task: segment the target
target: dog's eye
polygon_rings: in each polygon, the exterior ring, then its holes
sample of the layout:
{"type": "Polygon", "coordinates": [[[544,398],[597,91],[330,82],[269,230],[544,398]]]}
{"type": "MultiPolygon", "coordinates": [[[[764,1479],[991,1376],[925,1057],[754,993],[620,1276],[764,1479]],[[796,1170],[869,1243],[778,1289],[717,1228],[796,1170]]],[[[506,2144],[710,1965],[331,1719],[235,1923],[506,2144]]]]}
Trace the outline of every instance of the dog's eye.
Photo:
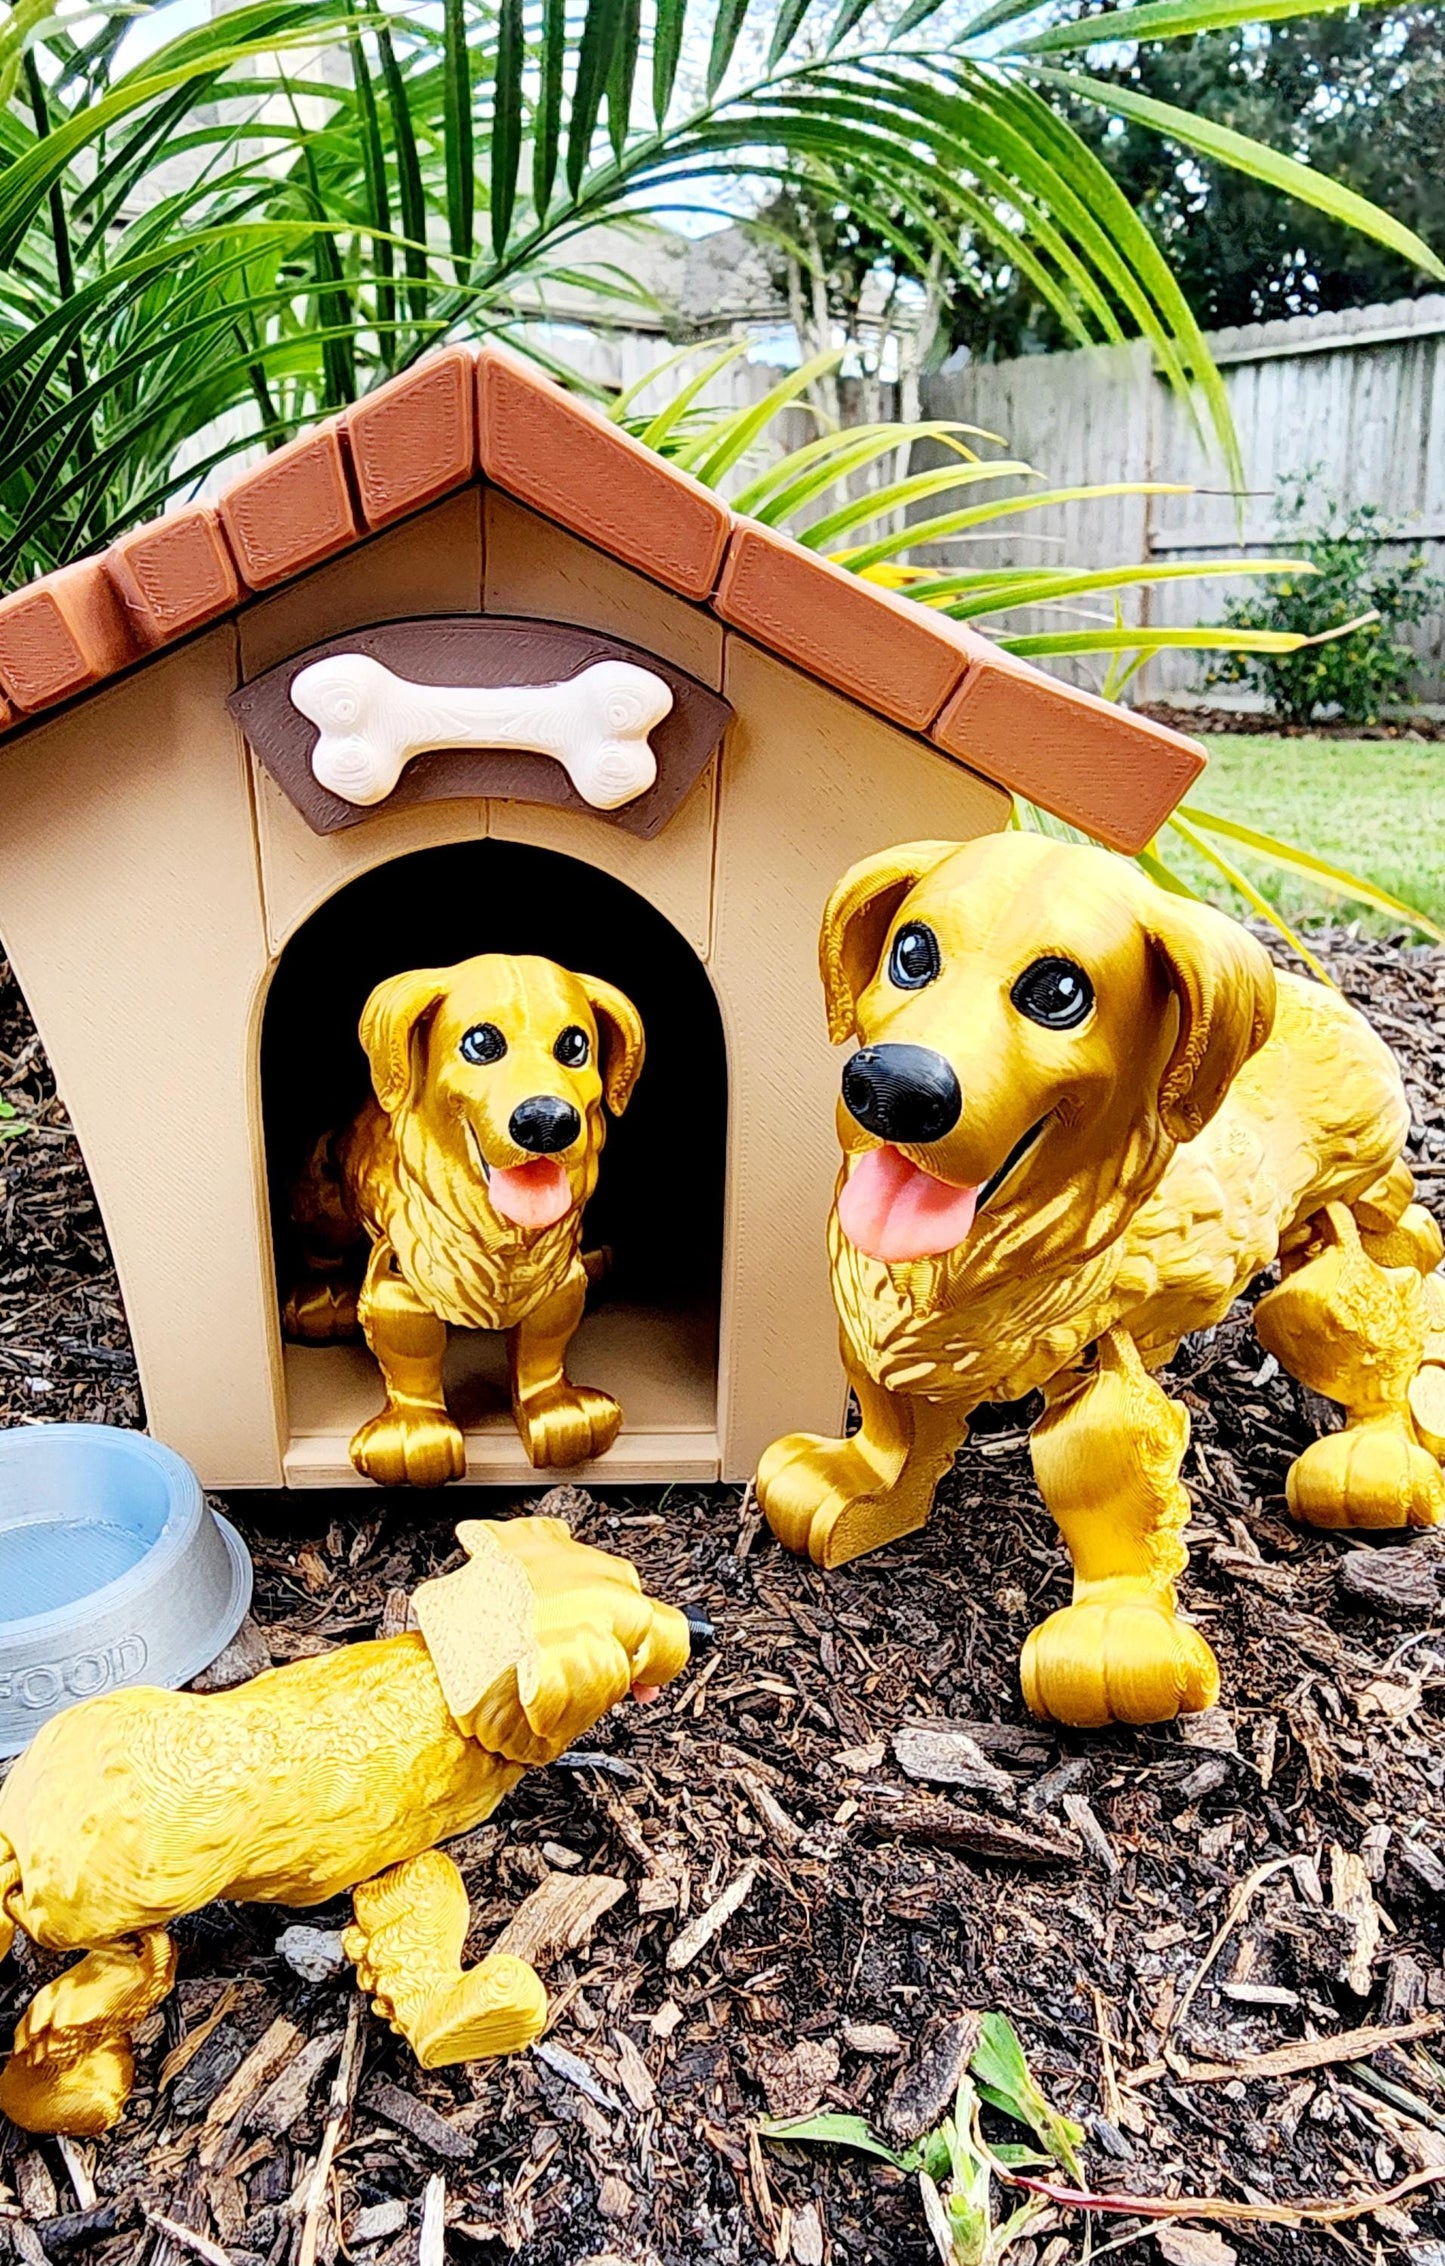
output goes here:
{"type": "Polygon", "coordinates": [[[490,1064],[502,1058],[507,1050],[505,1037],[496,1025],[489,1023],[483,1023],[469,1028],[460,1041],[459,1051],[467,1062],[476,1065],[490,1064]]]}
{"type": "Polygon", "coordinates": [[[932,982],[940,972],[941,958],[937,940],[932,930],[923,923],[913,922],[900,929],[894,941],[889,961],[889,979],[896,988],[919,989],[932,982]]]}
{"type": "Polygon", "coordinates": [[[1094,1003],[1094,991],[1087,973],[1075,963],[1060,957],[1043,957],[1032,964],[1016,979],[1010,995],[1013,1005],[1031,1020],[1048,1029],[1063,1030],[1075,1028],[1085,1019],[1094,1003]]]}
{"type": "Polygon", "coordinates": [[[573,1069],[579,1069],[587,1064],[590,1054],[590,1043],[586,1033],[580,1026],[565,1027],[555,1042],[553,1050],[554,1057],[561,1065],[573,1069]]]}

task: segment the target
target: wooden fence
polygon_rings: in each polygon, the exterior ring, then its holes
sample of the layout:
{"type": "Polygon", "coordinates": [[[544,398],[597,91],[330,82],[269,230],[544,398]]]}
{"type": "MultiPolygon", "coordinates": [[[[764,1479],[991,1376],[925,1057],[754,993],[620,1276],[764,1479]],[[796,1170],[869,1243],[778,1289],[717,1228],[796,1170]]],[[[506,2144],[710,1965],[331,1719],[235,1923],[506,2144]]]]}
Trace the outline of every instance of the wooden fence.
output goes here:
{"type": "MultiPolygon", "coordinates": [[[[1121,497],[1045,510],[1006,523],[1007,530],[950,555],[986,566],[1064,561],[1095,567],[1135,561],[1227,560],[1279,551],[1273,503],[1281,480],[1307,474],[1321,494],[1376,504],[1399,526],[1398,542],[1422,550],[1432,571],[1445,574],[1445,295],[1219,332],[1211,338],[1241,443],[1248,492],[1230,494],[1221,461],[1201,442],[1185,405],[1156,372],[1144,343],[964,367],[924,381],[924,414],[957,417],[1000,435],[1052,488],[1121,481],[1187,481],[1197,484],[1192,496],[1121,497]]],[[[1160,585],[1124,600],[1127,619],[1172,625],[1218,620],[1229,595],[1247,586],[1237,580],[1160,585]]],[[[1416,691],[1426,702],[1445,700],[1445,620],[1437,613],[1410,634],[1421,661],[1416,691]]],[[[1162,654],[1151,662],[1135,694],[1178,696],[1199,688],[1200,664],[1192,654],[1162,654]]],[[[1086,683],[1099,675],[1092,662],[1071,668],[1086,683]]],[[[1011,626],[1044,627],[1044,618],[1011,617],[1011,626]]]]}

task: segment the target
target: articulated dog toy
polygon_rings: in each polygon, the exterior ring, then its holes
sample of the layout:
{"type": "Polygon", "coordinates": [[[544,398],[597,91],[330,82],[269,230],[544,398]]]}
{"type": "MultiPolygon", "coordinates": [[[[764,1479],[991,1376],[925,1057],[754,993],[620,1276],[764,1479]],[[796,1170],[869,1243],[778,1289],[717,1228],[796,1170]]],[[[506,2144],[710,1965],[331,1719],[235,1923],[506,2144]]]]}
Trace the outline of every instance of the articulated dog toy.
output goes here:
{"type": "Polygon", "coordinates": [[[376,987],[359,1027],[376,1094],[346,1130],[321,1140],[293,1197],[293,1216],[307,1250],[308,1278],[292,1293],[283,1318],[288,1335],[312,1343],[355,1336],[359,1323],[382,1371],[387,1406],[350,1441],[356,1469],[383,1485],[435,1486],[465,1476],[465,1440],[446,1407],[442,1378],[448,1326],[508,1331],[514,1417],[529,1460],[539,1468],[564,1468],[603,1454],[616,1438],[623,1414],[613,1397],[569,1380],[564,1360],[602,1257],[581,1252],[582,1212],[595,1187],[605,1128],[602,1104],[620,1116],[643,1065],[644,1033],[635,1007],[612,986],[538,958],[483,955],[450,968],[403,972],[376,987]],[[358,1297],[347,1267],[369,1236],[370,1254],[358,1297]]]}
{"type": "Polygon", "coordinates": [[[296,1661],[221,1694],[199,1696],[148,1688],[122,1690],[75,1705],[43,1728],[0,1790],[0,1958],[20,1928],[40,1946],[87,1955],[39,1991],[22,2018],[0,2077],[0,2111],[31,2132],[99,2134],[117,2121],[134,2081],[131,2033],[172,1988],[177,1963],[167,1924],[219,1898],[308,1907],[355,1889],[345,1947],[377,2009],[428,2067],[520,2050],[545,2026],[547,1994],[530,1965],[504,1953],[461,1968],[470,1912],[460,1872],[434,1845],[482,1821],[530,1767],[550,1762],[630,1690],[645,1699],[679,1673],[707,1622],[646,1597],[629,1562],[575,1541],[557,1519],[461,1524],[468,1564],[419,1588],[413,1601],[420,1630],[296,1661]]]}
{"type": "Polygon", "coordinates": [[[1074,1559],[1074,1601],[1031,1632],[1021,1660],[1024,1695],[1035,1714],[1079,1726],[1162,1720],[1216,1701],[1219,1671],[1204,1637],[1176,1616],[1175,1582],[1185,1566],[1187,1412],[1154,1379],[1186,1333],[1217,1323],[1253,1278],[1278,1258],[1284,1279],[1254,1309],[1259,1338],[1294,1376],[1345,1407],[1345,1428],[1312,1443],[1290,1470],[1287,1497],[1296,1518],[1325,1528],[1430,1526],[1445,1516],[1445,1291],[1440,1230],[1417,1203],[1402,1153],[1409,1115],[1397,1065],[1365,1021],[1332,989],[1279,972],[1238,923],[1152,883],[1109,853],[1012,832],[960,846],[928,841],[887,850],[848,872],[827,906],[820,948],[832,1036],[857,1046],[844,1068],[839,1128],[845,1158],[829,1228],[832,1283],[861,1428],[848,1440],[789,1435],[763,1456],[757,1490],[775,1534],[830,1568],[920,1527],[976,1407],[1043,1388],[1046,1406],[1031,1438],[1036,1479],[1074,1559]]]}

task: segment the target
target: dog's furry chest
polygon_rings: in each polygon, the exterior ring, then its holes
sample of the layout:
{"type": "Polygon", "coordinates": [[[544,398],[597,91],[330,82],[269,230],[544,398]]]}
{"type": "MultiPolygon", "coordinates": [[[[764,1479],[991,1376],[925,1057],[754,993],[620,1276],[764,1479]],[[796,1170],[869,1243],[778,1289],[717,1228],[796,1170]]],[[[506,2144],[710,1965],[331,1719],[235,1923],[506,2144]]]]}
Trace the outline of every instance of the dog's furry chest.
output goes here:
{"type": "Polygon", "coordinates": [[[959,1287],[965,1256],[957,1252],[891,1267],[866,1257],[841,1234],[834,1213],[829,1224],[833,1282],[840,1318],[851,1352],[861,1369],[887,1390],[976,1405],[988,1401],[1020,1398],[1069,1366],[1098,1330],[1096,1316],[1107,1299],[1118,1256],[1112,1249],[1062,1279],[1033,1276],[995,1284],[982,1298],[968,1298],[959,1287]]]}
{"type": "Polygon", "coordinates": [[[551,1227],[534,1233],[459,1216],[438,1198],[437,1188],[416,1178],[399,1153],[390,1125],[377,1110],[360,1117],[347,1145],[343,1169],[358,1218],[372,1239],[386,1239],[406,1280],[436,1315],[456,1327],[493,1330],[511,1329],[557,1291],[577,1264],[581,1237],[581,1215],[574,1210],[551,1227]]]}
{"type": "Polygon", "coordinates": [[[557,1290],[575,1266],[580,1239],[580,1221],[574,1213],[552,1228],[527,1237],[515,1231],[490,1242],[469,1225],[455,1222],[409,1188],[396,1190],[383,1228],[404,1276],[435,1313],[455,1326],[494,1330],[513,1328],[557,1290]]]}

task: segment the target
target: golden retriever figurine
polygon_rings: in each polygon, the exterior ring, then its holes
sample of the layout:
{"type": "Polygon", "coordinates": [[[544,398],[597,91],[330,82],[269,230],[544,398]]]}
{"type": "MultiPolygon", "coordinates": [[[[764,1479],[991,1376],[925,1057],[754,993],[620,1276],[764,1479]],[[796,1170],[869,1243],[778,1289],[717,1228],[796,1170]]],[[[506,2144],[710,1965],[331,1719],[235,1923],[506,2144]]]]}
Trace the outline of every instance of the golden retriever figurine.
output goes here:
{"type": "Polygon", "coordinates": [[[644,1030],[634,1005],[612,986],[538,958],[486,954],[447,969],[406,971],[377,986],[359,1024],[375,1094],[347,1129],[320,1142],[293,1197],[293,1217],[307,1249],[308,1276],[288,1301],[283,1322],[289,1336],[312,1343],[363,1332],[383,1374],[386,1407],[353,1437],[349,1454],[358,1471],[383,1485],[435,1486],[465,1476],[466,1442],[446,1407],[442,1377],[448,1326],[507,1331],[514,1417],[529,1460],[539,1468],[565,1468],[605,1453],[617,1436],[623,1413],[613,1397],[569,1380],[564,1361],[600,1260],[581,1251],[582,1210],[594,1191],[605,1134],[603,1104],[620,1116],[643,1066],[644,1030]],[[372,1244],[359,1297],[343,1281],[349,1255],[368,1236],[372,1244]]]}
{"type": "Polygon", "coordinates": [[[1038,1484],[1075,1564],[1074,1601],[1031,1632],[1022,1655],[1023,1694],[1035,1714],[1079,1726],[1151,1722],[1214,1704],[1219,1671],[1203,1636],[1175,1616],[1175,1583],[1185,1565],[1187,1413],[1153,1379],[1186,1334],[1218,1322],[1250,1280],[1279,1257],[1285,1277],[1255,1308],[1259,1338],[1301,1381],[1345,1405],[1345,1428],[1310,1445],[1288,1475],[1294,1516],[1328,1528],[1432,1525],[1445,1513],[1442,1241],[1401,1158],[1409,1114],[1394,1059],[1336,991],[1274,970],[1261,946],[1227,916],[1157,887],[1109,852],[1012,832],[961,845],[923,841],[883,851],[843,877],[825,912],[820,951],[832,1038],[857,1044],[843,1071],[839,1129],[845,1158],[828,1231],[832,1284],[861,1428],[847,1440],[790,1435],[762,1457],[757,1490],[775,1534],[831,1568],[920,1527],[977,1405],[1045,1391],[1031,1446],[1038,1484]]]}
{"type": "Polygon", "coordinates": [[[40,1946],[87,1955],[34,1996],[0,2074],[0,2111],[31,2132],[95,2134],[118,2120],[134,2080],[131,2033],[172,1988],[177,1960],[166,1926],[218,1897],[308,1907],[355,1889],[345,1947],[377,2009],[428,2067],[519,2050],[545,2027],[547,1995],[532,1967],[508,1953],[460,1966],[470,1910],[458,1868],[434,1846],[484,1820],[529,1767],[550,1762],[630,1690],[647,1699],[679,1673],[706,1624],[645,1596],[630,1562],[577,1542],[557,1519],[461,1524],[466,1566],[421,1586],[413,1599],[420,1630],[303,1659],[214,1696],[129,1688],[76,1704],[44,1726],[0,1790],[0,1958],[20,1928],[40,1946]]]}

